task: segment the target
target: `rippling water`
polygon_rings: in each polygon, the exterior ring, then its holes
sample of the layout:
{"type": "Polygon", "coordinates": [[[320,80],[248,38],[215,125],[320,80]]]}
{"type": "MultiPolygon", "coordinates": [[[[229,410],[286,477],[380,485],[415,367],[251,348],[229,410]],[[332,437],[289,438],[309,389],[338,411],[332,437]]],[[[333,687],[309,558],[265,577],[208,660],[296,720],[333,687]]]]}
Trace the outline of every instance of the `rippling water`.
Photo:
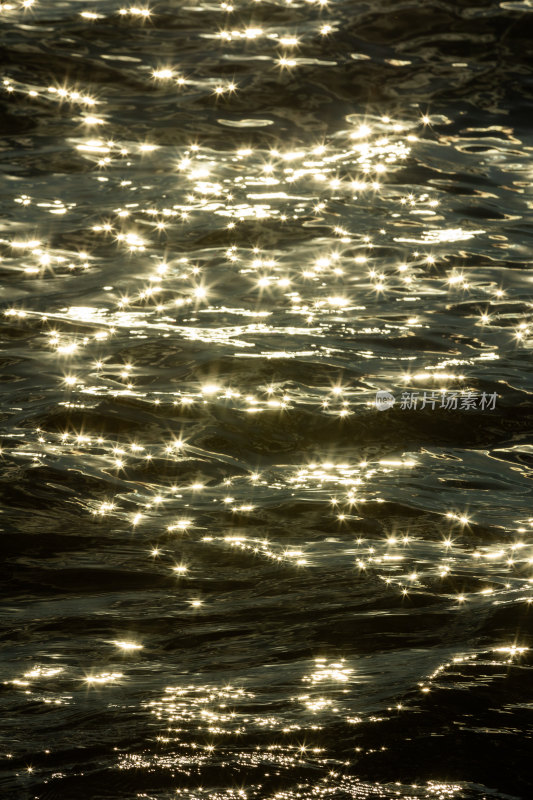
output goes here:
{"type": "Polygon", "coordinates": [[[0,796],[14,800],[299,798],[445,800],[531,797],[533,596],[531,219],[533,162],[532,2],[445,0],[161,2],[129,6],[111,1],[0,2],[2,82],[0,88],[2,339],[2,764],[0,796]]]}

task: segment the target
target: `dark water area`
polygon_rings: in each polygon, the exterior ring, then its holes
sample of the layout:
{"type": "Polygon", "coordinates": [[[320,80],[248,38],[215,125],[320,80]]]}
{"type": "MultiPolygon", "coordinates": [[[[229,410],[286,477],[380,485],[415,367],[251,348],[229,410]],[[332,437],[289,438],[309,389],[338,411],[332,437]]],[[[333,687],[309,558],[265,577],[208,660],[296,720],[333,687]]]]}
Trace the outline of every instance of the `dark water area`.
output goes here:
{"type": "Polygon", "coordinates": [[[530,800],[533,795],[533,409],[532,401],[533,7],[532,1],[452,0],[152,2],[0,1],[1,544],[1,800],[260,799],[530,800]]]}

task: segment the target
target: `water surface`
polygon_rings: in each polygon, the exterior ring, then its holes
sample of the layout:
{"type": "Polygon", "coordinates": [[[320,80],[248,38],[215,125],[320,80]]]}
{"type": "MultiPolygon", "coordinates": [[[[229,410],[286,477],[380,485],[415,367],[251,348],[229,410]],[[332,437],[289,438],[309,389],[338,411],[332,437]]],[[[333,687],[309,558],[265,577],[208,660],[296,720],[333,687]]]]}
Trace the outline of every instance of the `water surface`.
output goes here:
{"type": "Polygon", "coordinates": [[[533,555],[531,353],[532,74],[529,55],[533,6],[527,1],[385,2],[179,2],[14,1],[0,4],[2,80],[0,94],[2,373],[2,761],[1,796],[10,800],[268,798],[487,800],[531,797],[533,555]],[[392,392],[395,404],[379,411],[375,392],[392,392]]]}

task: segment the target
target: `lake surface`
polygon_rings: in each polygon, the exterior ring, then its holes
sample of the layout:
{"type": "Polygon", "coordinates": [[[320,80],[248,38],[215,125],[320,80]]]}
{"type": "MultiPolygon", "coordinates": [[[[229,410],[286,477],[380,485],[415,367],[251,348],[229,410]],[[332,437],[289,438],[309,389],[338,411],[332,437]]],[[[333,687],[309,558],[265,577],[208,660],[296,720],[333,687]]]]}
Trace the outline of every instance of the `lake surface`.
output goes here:
{"type": "Polygon", "coordinates": [[[389,800],[529,800],[533,795],[533,461],[532,279],[533,134],[533,2],[478,0],[148,2],[0,2],[0,224],[2,415],[1,797],[7,800],[256,800],[389,800]]]}

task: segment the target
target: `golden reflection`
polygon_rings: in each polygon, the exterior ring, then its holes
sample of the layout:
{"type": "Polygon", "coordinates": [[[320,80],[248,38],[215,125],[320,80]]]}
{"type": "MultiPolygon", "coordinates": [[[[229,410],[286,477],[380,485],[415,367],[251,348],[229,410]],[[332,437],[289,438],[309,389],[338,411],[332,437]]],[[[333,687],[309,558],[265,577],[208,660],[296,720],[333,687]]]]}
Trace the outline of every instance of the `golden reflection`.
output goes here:
{"type": "MultiPolygon", "coordinates": [[[[46,104],[73,123],[72,140],[82,175],[95,181],[103,200],[91,211],[91,224],[83,231],[77,206],[20,183],[12,199],[22,223],[2,232],[2,267],[39,289],[64,282],[74,289],[78,275],[92,283],[94,300],[51,301],[42,317],[31,308],[31,292],[10,300],[3,316],[43,345],[43,371],[58,391],[57,410],[60,429],[21,430],[15,456],[33,463],[63,459],[68,471],[82,468],[106,490],[76,501],[106,534],[109,522],[140,550],[143,568],[169,579],[186,617],[198,624],[224,606],[202,589],[203,558],[238,558],[241,568],[278,570],[294,581],[321,581],[324,570],[346,564],[353,583],[372,582],[392,608],[405,611],[430,589],[448,615],[458,619],[512,599],[532,603],[530,527],[498,534],[489,545],[470,541],[479,513],[448,496],[423,529],[408,519],[392,522],[381,504],[397,502],[397,484],[411,491],[418,474],[431,472],[428,453],[403,453],[400,446],[366,451],[360,444],[382,423],[369,403],[376,363],[385,364],[379,342],[402,344],[386,351],[391,382],[447,387],[471,380],[476,362],[489,369],[499,356],[487,337],[496,333],[515,289],[500,287],[464,258],[466,247],[487,239],[486,230],[453,224],[446,208],[449,195],[437,186],[409,188],[401,182],[406,165],[422,147],[433,117],[394,119],[388,115],[352,114],[341,131],[323,137],[315,132],[304,140],[282,134],[264,112],[269,146],[261,146],[259,137],[230,136],[221,149],[183,137],[169,145],[155,128],[145,138],[111,125],[114,105],[103,94],[60,75],[52,85],[24,83],[13,70],[0,84],[6,103],[46,104]],[[435,294],[452,307],[464,303],[484,352],[455,340],[453,357],[431,347],[434,323],[430,300],[435,294]],[[278,437],[290,459],[231,460],[224,437],[233,435],[237,421],[246,428],[244,449],[263,450],[278,437]],[[303,539],[297,526],[280,527],[270,508],[288,500],[304,507],[315,535],[303,539]],[[98,420],[108,402],[120,404],[115,433],[99,429],[98,420]],[[203,421],[223,420],[223,435],[205,444],[198,432],[203,421]],[[294,454],[294,440],[306,434],[317,450],[300,464],[294,454]],[[177,365],[200,362],[213,354],[218,366],[191,376],[177,365]],[[302,385],[302,364],[318,365],[316,385],[302,385]],[[168,183],[163,191],[152,185],[155,174],[168,183]],[[47,234],[52,223],[69,236],[47,234]],[[370,209],[379,219],[362,224],[370,209]],[[151,355],[143,356],[141,344],[151,344],[151,355]]],[[[170,687],[147,705],[161,724],[161,741],[178,741],[182,727],[218,735],[244,733],[252,726],[281,733],[318,725],[323,715],[345,713],[342,694],[358,679],[358,666],[342,659],[319,657],[305,671],[306,694],[295,697],[302,719],[292,723],[286,710],[267,714],[255,692],[235,686],[192,685],[170,687]]],[[[130,69],[155,97],[204,102],[231,134],[233,102],[246,102],[247,82],[215,74],[204,81],[157,54],[130,69]]],[[[253,54],[268,46],[268,67],[274,76],[297,73],[308,61],[300,57],[311,38],[334,36],[337,22],[318,22],[297,32],[228,16],[234,6],[223,2],[224,26],[211,36],[216,47],[238,46],[253,54]]],[[[145,4],[125,6],[115,13],[127,24],[157,23],[160,11],[145,4]]],[[[509,324],[506,335],[518,351],[530,344],[532,327],[525,312],[509,324]]],[[[52,678],[63,669],[36,666],[10,682],[26,692],[37,679],[52,678]]],[[[84,681],[94,686],[118,683],[123,673],[95,670],[84,681]]],[[[125,638],[110,642],[120,653],[133,655],[145,647],[123,630],[125,638]]],[[[524,655],[528,647],[508,643],[493,651],[510,662],[524,655]]],[[[312,750],[309,744],[285,747],[287,763],[312,750]]],[[[81,10],[83,25],[107,17],[103,11],[81,10]]],[[[401,420],[382,416],[393,441],[401,420]]],[[[430,693],[433,675],[419,684],[421,693],[430,693]]],[[[2,3],[1,12],[15,10],[15,3],[2,3]]],[[[413,498],[418,512],[425,498],[413,498]]],[[[206,743],[203,758],[216,748],[206,743]]]]}
{"type": "Polygon", "coordinates": [[[114,683],[120,679],[124,677],[123,673],[115,672],[101,672],[103,673],[93,674],[86,676],[85,681],[90,685],[96,684],[99,685],[105,685],[114,683]]]}
{"type": "Polygon", "coordinates": [[[126,652],[131,652],[136,651],[142,649],[142,645],[131,641],[122,640],[118,640],[113,642],[118,648],[126,652]]]}

